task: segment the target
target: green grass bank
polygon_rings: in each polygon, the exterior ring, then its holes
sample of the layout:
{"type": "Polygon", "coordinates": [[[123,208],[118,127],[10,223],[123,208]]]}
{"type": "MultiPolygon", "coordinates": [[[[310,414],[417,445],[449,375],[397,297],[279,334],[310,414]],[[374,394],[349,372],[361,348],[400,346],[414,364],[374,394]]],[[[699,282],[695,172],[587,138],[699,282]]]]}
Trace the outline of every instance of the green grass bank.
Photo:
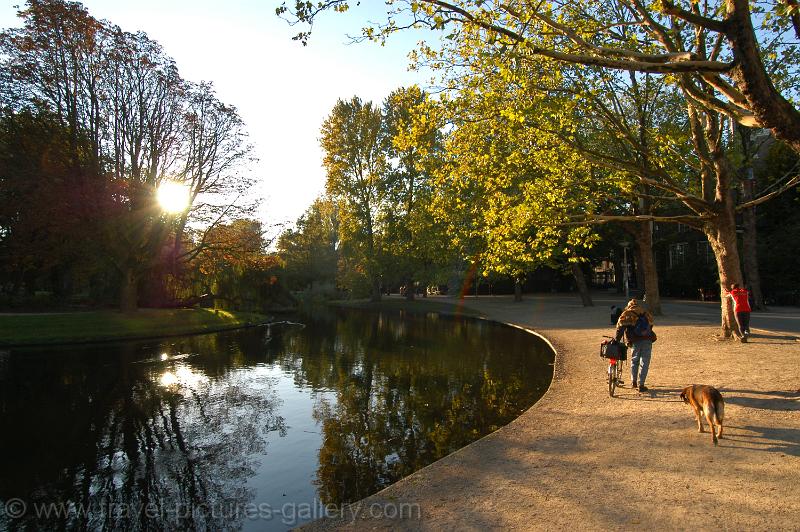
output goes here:
{"type": "Polygon", "coordinates": [[[163,337],[202,333],[243,327],[265,322],[268,318],[262,314],[209,309],[141,309],[134,313],[123,313],[115,311],[104,311],[61,313],[21,314],[0,314],[0,346],[17,346],[48,345],[95,342],[114,340],[163,337]]]}

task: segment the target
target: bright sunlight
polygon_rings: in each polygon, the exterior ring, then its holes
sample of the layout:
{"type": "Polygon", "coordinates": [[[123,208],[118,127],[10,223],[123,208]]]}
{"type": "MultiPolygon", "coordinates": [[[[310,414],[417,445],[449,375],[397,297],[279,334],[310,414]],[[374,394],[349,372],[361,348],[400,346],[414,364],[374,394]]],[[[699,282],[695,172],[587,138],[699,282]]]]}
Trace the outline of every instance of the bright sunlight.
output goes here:
{"type": "Polygon", "coordinates": [[[163,210],[169,213],[178,213],[184,211],[189,205],[189,188],[185,185],[181,183],[170,181],[165,181],[159,187],[157,193],[157,199],[163,210]]]}

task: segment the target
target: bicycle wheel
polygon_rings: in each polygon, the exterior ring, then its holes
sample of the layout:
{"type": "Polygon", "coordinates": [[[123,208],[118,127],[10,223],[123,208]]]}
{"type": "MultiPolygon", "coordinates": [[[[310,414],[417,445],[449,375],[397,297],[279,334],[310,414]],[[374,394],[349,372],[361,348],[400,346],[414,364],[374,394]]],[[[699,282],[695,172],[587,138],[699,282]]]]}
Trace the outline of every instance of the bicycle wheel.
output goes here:
{"type": "Polygon", "coordinates": [[[614,397],[614,392],[616,387],[617,381],[617,365],[616,361],[613,363],[609,363],[608,370],[608,391],[610,397],[614,397]]]}

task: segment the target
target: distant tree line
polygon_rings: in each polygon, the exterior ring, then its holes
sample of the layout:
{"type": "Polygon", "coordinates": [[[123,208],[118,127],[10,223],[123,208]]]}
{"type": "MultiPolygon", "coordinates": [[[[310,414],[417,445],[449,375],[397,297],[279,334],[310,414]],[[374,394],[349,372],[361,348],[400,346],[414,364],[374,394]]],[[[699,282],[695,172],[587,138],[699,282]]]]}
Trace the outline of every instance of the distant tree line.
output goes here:
{"type": "MultiPolygon", "coordinates": [[[[510,90],[465,89],[454,97],[434,100],[415,86],[393,92],[380,108],[357,98],[338,102],[323,124],[321,142],[326,154],[327,191],[278,241],[279,254],[285,263],[284,278],[293,290],[326,290],[338,296],[379,298],[381,293],[417,285],[447,284],[451,294],[471,290],[482,280],[486,286],[511,287],[519,300],[524,285],[553,290],[564,288],[563,274],[569,274],[585,305],[592,305],[589,288],[593,268],[603,263],[613,263],[618,290],[622,290],[623,251],[619,244],[628,242],[629,284],[659,312],[659,286],[669,294],[697,297],[700,288],[712,288],[718,274],[714,248],[694,218],[668,197],[629,190],[625,174],[597,166],[582,151],[598,150],[596,157],[636,157],[629,147],[603,135],[639,130],[640,140],[651,134],[671,146],[683,146],[682,161],[691,160],[690,128],[681,129],[680,100],[658,81],[646,75],[641,81],[632,76],[628,85],[611,84],[616,92],[607,94],[610,102],[624,94],[635,106],[597,112],[597,117],[584,116],[572,144],[519,122],[512,109],[500,107],[510,90]],[[691,252],[673,264],[669,247],[681,239],[675,221],[692,234],[691,252]],[[615,223],[592,225],[580,219],[588,217],[615,223]],[[658,118],[659,124],[642,123],[658,118]]],[[[755,258],[755,264],[743,264],[758,307],[764,302],[796,303],[800,288],[788,272],[796,245],[774,213],[779,212],[789,227],[795,224],[798,190],[790,188],[772,198],[774,209],[763,209],[750,221],[744,208],[733,219],[733,247],[745,246],[744,260],[755,258]],[[757,247],[747,250],[747,239],[762,234],[757,247]],[[756,281],[760,270],[768,282],[764,291],[756,281]],[[758,255],[771,257],[759,266],[758,255]]],[[[739,129],[721,141],[729,153],[737,193],[730,198],[735,205],[748,200],[744,187],[758,188],[763,196],[780,189],[798,168],[798,156],[765,132],[739,129]]],[[[689,173],[681,179],[688,192],[694,189],[689,173]]],[[[485,84],[488,76],[475,76],[476,83],[485,84]]],[[[663,164],[670,160],[666,152],[659,156],[663,164]]]]}
{"type": "Polygon", "coordinates": [[[24,26],[0,33],[0,296],[4,304],[29,304],[36,294],[47,294],[49,304],[75,302],[118,305],[128,311],[140,304],[171,304],[221,287],[242,282],[237,277],[258,274],[268,278],[266,271],[277,266],[275,256],[268,260],[267,244],[260,224],[250,220],[253,204],[246,197],[253,180],[245,171],[252,154],[238,110],[218,99],[211,83],[193,83],[182,78],[175,63],[158,44],[142,32],[130,33],[110,22],[94,19],[80,3],[57,0],[29,0],[19,14],[24,26]],[[180,213],[166,213],[155,200],[159,185],[169,181],[187,186],[190,204],[180,213]]]}

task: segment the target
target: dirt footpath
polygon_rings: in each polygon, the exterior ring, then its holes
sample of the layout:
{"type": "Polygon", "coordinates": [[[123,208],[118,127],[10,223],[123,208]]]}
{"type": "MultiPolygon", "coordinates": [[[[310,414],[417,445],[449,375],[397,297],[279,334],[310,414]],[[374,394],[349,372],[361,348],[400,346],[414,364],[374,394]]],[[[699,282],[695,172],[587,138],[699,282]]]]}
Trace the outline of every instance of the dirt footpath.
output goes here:
{"type": "Polygon", "coordinates": [[[618,389],[616,399],[608,396],[604,376],[605,363],[597,355],[602,334],[611,334],[608,305],[584,308],[573,297],[531,297],[517,304],[504,297],[477,298],[466,302],[490,318],[534,330],[549,340],[557,351],[555,378],[548,392],[536,405],[505,427],[419,471],[362,502],[357,519],[346,513],[342,518],[316,521],[307,528],[445,530],[514,529],[665,529],[800,530],[800,395],[800,343],[792,333],[756,331],[748,344],[714,340],[719,327],[674,315],[655,319],[658,336],[647,381],[650,391],[642,394],[628,388],[618,389]],[[708,433],[699,434],[690,409],[677,396],[683,386],[693,383],[712,384],[721,390],[726,401],[724,437],[715,449],[708,433]]]}

